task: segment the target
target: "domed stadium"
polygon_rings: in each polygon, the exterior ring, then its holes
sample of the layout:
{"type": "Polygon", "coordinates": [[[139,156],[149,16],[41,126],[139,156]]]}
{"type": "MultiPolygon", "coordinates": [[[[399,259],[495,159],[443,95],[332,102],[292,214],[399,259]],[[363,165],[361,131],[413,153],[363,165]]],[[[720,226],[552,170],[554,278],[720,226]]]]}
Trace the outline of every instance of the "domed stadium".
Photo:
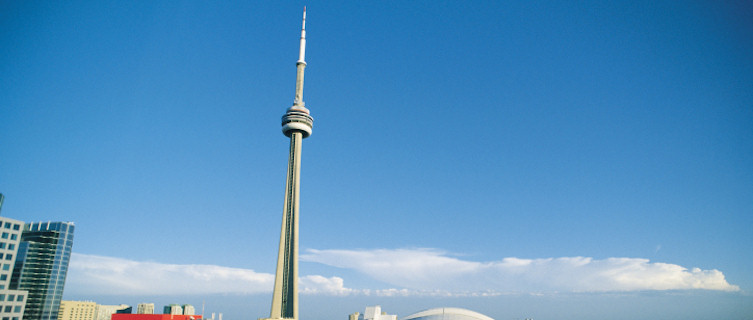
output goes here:
{"type": "Polygon", "coordinates": [[[415,313],[403,319],[404,320],[495,320],[490,317],[470,310],[459,308],[436,308],[415,313]]]}

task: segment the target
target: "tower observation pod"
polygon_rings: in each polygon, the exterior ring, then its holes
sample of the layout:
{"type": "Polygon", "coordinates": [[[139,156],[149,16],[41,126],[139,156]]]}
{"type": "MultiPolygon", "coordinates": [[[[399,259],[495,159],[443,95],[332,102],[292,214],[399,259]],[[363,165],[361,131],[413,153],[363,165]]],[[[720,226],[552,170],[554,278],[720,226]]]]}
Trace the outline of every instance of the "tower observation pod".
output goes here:
{"type": "Polygon", "coordinates": [[[299,242],[298,238],[299,224],[299,189],[302,140],[312,134],[313,120],[303,101],[303,88],[305,63],[305,47],[306,41],[305,26],[306,10],[304,6],[302,27],[300,41],[299,58],[296,64],[297,71],[294,103],[282,117],[282,133],[290,139],[290,144],[283,214],[277,265],[276,269],[270,318],[260,318],[260,320],[293,319],[298,320],[298,260],[299,242]]]}

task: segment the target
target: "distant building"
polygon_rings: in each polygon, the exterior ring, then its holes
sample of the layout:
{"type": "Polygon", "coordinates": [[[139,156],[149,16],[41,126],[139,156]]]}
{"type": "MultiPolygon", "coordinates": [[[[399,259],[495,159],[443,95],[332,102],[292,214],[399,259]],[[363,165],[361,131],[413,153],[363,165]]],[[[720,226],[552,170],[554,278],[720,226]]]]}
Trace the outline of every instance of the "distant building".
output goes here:
{"type": "MultiPolygon", "coordinates": [[[[211,313],[211,318],[203,318],[203,314],[202,313],[202,318],[205,320],[215,320],[215,313],[211,313]]],[[[219,313],[219,317],[218,320],[222,320],[223,318],[223,313],[219,313]]]]}
{"type": "Polygon", "coordinates": [[[177,304],[171,304],[163,307],[163,314],[174,315],[183,315],[183,310],[181,306],[177,304]]]}
{"type": "Polygon", "coordinates": [[[110,320],[112,315],[118,313],[118,311],[130,308],[132,308],[128,305],[122,304],[120,305],[97,305],[97,310],[95,320],[110,320]]]}
{"type": "Polygon", "coordinates": [[[130,306],[127,307],[127,308],[116,310],[116,313],[121,314],[131,314],[133,310],[134,309],[130,306]]]}
{"type": "MultiPolygon", "coordinates": [[[[57,320],[60,303],[63,292],[73,241],[74,227],[73,222],[36,222],[24,224],[23,229],[10,285],[12,289],[27,290],[28,294],[22,320],[57,320]]],[[[17,230],[3,231],[1,240],[13,240],[17,230]]],[[[5,259],[11,261],[6,254],[5,259]]]]}
{"type": "Polygon", "coordinates": [[[365,311],[362,315],[358,312],[352,313],[354,314],[349,315],[349,320],[397,320],[397,315],[389,315],[381,311],[381,306],[377,305],[377,306],[366,307],[365,311]]]}
{"type": "Polygon", "coordinates": [[[199,315],[181,315],[159,314],[113,314],[111,320],[200,320],[203,318],[199,315]]]}
{"type": "Polygon", "coordinates": [[[183,311],[183,315],[195,315],[195,309],[192,305],[188,304],[184,304],[182,307],[183,311]]]}
{"type": "Polygon", "coordinates": [[[137,305],[137,314],[154,314],[154,307],[155,309],[154,303],[141,303],[137,305]]]}
{"type": "Polygon", "coordinates": [[[58,320],[95,320],[96,316],[97,308],[97,303],[90,301],[73,301],[61,300],[59,309],[58,314],[58,320]]]}
{"type": "Polygon", "coordinates": [[[436,308],[419,312],[411,315],[402,320],[495,320],[490,317],[470,310],[458,308],[436,308]]]}
{"type": "MultiPolygon", "coordinates": [[[[28,290],[11,289],[12,276],[13,268],[18,257],[18,253],[24,222],[17,220],[4,217],[0,217],[0,315],[3,320],[19,320],[23,317],[28,294],[28,290]]],[[[0,208],[4,197],[0,193],[0,208]]]]}

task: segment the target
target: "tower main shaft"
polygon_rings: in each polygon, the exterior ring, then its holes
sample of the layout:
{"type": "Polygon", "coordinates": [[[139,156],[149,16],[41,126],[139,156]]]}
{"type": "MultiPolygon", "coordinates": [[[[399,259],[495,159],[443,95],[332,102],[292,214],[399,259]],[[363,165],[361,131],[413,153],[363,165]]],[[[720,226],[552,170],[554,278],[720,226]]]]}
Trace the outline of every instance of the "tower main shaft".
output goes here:
{"type": "Polygon", "coordinates": [[[269,319],[298,319],[298,248],[300,171],[302,140],[312,133],[313,120],[303,101],[303,88],[304,70],[306,66],[305,57],[305,24],[306,12],[304,7],[302,28],[300,41],[299,58],[296,64],[297,70],[295,99],[293,104],[282,118],[282,131],[284,135],[290,138],[290,144],[284,206],[279,248],[271,310],[269,319]]]}

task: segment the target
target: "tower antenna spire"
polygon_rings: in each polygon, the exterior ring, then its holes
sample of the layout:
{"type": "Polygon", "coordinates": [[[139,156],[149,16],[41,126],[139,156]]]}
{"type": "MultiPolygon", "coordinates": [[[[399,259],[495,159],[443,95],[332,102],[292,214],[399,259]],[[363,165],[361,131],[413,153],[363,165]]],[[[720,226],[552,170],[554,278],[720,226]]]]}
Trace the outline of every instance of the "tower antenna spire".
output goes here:
{"type": "Polygon", "coordinates": [[[306,36],[305,32],[306,14],[306,8],[304,5],[303,13],[302,26],[300,42],[299,58],[298,62],[301,62],[305,64],[305,48],[306,40],[305,36],[306,36]]]}
{"type": "Polygon", "coordinates": [[[306,20],[306,7],[304,6],[303,14],[301,35],[300,39],[299,52],[299,57],[297,63],[296,61],[297,68],[296,87],[294,104],[293,108],[304,109],[308,114],[308,110],[305,109],[305,104],[303,101],[303,91],[304,69],[306,65],[305,58],[306,34],[305,26],[306,20]]]}

